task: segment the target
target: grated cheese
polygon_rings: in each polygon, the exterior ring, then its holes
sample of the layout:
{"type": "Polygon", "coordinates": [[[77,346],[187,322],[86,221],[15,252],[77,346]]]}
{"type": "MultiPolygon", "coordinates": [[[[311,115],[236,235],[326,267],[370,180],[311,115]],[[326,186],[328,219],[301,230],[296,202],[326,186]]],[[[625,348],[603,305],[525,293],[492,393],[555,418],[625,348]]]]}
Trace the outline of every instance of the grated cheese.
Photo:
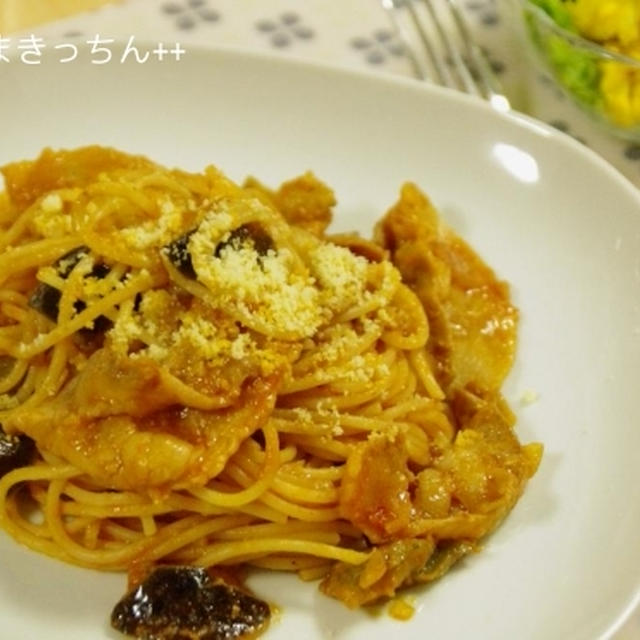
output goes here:
{"type": "Polygon", "coordinates": [[[60,211],[56,211],[50,212],[43,209],[41,213],[36,214],[33,219],[33,225],[35,232],[43,236],[51,238],[63,236],[72,233],[72,221],[69,216],[60,211]]]}
{"type": "Polygon", "coordinates": [[[44,212],[49,213],[57,213],[61,211],[63,207],[63,203],[61,198],[58,193],[49,193],[42,199],[41,203],[41,207],[44,212]]]}
{"type": "Polygon", "coordinates": [[[312,423],[312,417],[311,412],[307,409],[303,407],[294,407],[292,410],[293,412],[300,421],[306,423],[312,423]]]}
{"type": "MultiPolygon", "coordinates": [[[[310,274],[300,270],[295,263],[293,254],[285,247],[269,251],[261,256],[250,243],[237,247],[228,245],[217,251],[218,246],[228,240],[232,231],[239,226],[239,220],[223,202],[220,209],[207,216],[198,229],[190,238],[189,249],[198,278],[220,301],[221,306],[241,314],[245,323],[254,319],[275,334],[287,334],[294,339],[313,335],[323,319],[322,309],[318,303],[318,293],[310,274]]],[[[256,200],[252,200],[245,204],[257,215],[274,215],[267,208],[256,200]]]]}
{"type": "Polygon", "coordinates": [[[161,214],[159,218],[145,221],[135,226],[125,228],[120,231],[120,235],[127,246],[136,251],[142,251],[154,247],[162,248],[178,236],[182,234],[184,225],[183,209],[176,206],[169,198],[158,203],[161,214]]]}
{"type": "Polygon", "coordinates": [[[172,214],[176,211],[174,204],[171,200],[167,198],[160,203],[160,211],[163,216],[168,216],[172,214]]]}
{"type": "MultiPolygon", "coordinates": [[[[296,254],[287,245],[290,231],[278,213],[255,197],[240,196],[235,191],[227,196],[201,202],[200,213],[195,215],[196,203],[192,198],[182,203],[165,196],[155,200],[159,217],[153,220],[147,218],[116,232],[131,251],[142,251],[156,248],[160,251],[185,233],[185,228],[195,229],[189,234],[185,249],[195,271],[197,283],[204,293],[198,303],[211,311],[204,314],[202,306],[188,308],[177,301],[177,294],[162,290],[145,292],[136,311],[131,303],[120,308],[108,333],[109,339],[116,350],[166,363],[176,351],[196,354],[198,359],[220,367],[231,361],[250,361],[266,375],[292,358],[292,350],[285,352],[272,341],[310,340],[310,348],[317,349],[317,340],[326,341],[321,358],[315,365],[330,367],[344,357],[345,349],[370,332],[381,333],[381,324],[392,322],[391,318],[377,317],[371,302],[384,304],[391,288],[382,296],[378,280],[395,279],[397,274],[341,246],[322,242],[313,236],[306,237],[304,251],[296,244],[296,254]],[[331,333],[331,321],[345,312],[368,304],[373,314],[358,328],[341,326],[344,335],[331,333]],[[233,235],[237,229],[249,223],[263,225],[273,233],[273,247],[258,251],[250,236],[233,235]],[[324,338],[317,333],[324,325],[329,332],[324,338]],[[258,335],[268,336],[271,341],[257,340],[258,335]]],[[[336,378],[352,382],[367,382],[388,373],[388,366],[374,359],[356,356],[348,369],[336,367],[336,378]]],[[[85,300],[105,295],[123,282],[87,277],[80,280],[85,300]]],[[[318,409],[326,412],[337,428],[337,410],[318,409]]],[[[47,206],[52,208],[58,204],[52,200],[47,206]]]]}
{"type": "Polygon", "coordinates": [[[527,389],[522,392],[520,399],[520,403],[524,406],[528,406],[535,403],[539,398],[539,393],[532,389],[527,389]]]}
{"type": "Polygon", "coordinates": [[[321,302],[335,313],[339,313],[350,307],[363,303],[367,297],[366,287],[369,264],[365,258],[355,255],[347,248],[331,244],[321,244],[310,255],[311,272],[322,290],[321,302]]]}

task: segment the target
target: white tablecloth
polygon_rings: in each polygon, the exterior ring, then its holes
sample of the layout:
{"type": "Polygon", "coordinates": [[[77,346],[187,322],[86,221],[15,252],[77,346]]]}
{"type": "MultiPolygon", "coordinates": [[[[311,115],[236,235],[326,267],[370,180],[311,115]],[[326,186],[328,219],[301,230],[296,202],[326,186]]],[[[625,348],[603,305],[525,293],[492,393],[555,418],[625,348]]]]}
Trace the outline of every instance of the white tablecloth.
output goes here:
{"type": "MultiPolygon", "coordinates": [[[[178,42],[188,51],[190,45],[232,45],[257,50],[264,50],[339,66],[412,76],[412,68],[393,31],[388,17],[376,0],[211,0],[126,0],[122,3],[11,35],[13,41],[25,39],[35,34],[46,42],[78,43],[96,37],[147,40],[172,45],[178,42]]],[[[636,185],[640,188],[640,144],[614,139],[597,128],[588,118],[559,93],[545,76],[537,72],[526,72],[524,49],[513,28],[513,16],[508,9],[507,0],[460,0],[478,42],[485,47],[492,65],[501,77],[515,105],[579,140],[605,158],[636,185]]],[[[640,611],[616,634],[616,640],[640,640],[640,611]]]]}
{"type": "MultiPolygon", "coordinates": [[[[409,76],[413,75],[411,66],[392,30],[388,17],[376,0],[265,0],[125,0],[119,4],[45,25],[20,34],[11,34],[14,41],[34,33],[46,39],[81,41],[95,36],[146,39],[167,43],[179,42],[187,47],[191,44],[239,46],[256,50],[265,50],[335,65],[409,76]]],[[[516,106],[576,138],[600,154],[640,188],[640,144],[615,139],[600,130],[540,73],[527,71],[522,44],[516,38],[508,0],[460,0],[479,43],[486,48],[492,65],[498,72],[516,106]]]]}

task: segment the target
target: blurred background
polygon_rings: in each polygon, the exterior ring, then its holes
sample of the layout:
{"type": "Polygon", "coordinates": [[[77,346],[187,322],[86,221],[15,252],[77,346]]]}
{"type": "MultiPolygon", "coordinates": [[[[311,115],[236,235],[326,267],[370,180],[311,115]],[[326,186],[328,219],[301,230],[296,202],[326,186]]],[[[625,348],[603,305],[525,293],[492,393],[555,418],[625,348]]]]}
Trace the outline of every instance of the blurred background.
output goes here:
{"type": "Polygon", "coordinates": [[[114,0],[0,0],[0,33],[6,34],[16,32],[29,27],[58,19],[81,12],[95,9],[114,0]]]}
{"type": "MultiPolygon", "coordinates": [[[[407,48],[379,0],[185,0],[0,0],[0,35],[14,44],[34,34],[50,44],[67,40],[80,44],[97,35],[108,38],[179,42],[184,46],[234,46],[362,70],[416,77],[407,48]]],[[[640,60],[633,63],[636,67],[609,65],[594,49],[574,46],[573,38],[580,37],[574,26],[557,33],[555,23],[566,23],[568,11],[580,12],[594,23],[616,30],[631,38],[640,30],[640,0],[457,0],[472,34],[504,88],[513,107],[548,124],[594,150],[640,188],[640,60]],[[609,113],[624,114],[637,102],[638,118],[633,126],[604,126],[601,117],[606,96],[609,113]],[[600,78],[608,64],[607,98],[600,78]]],[[[424,0],[386,0],[387,4],[420,7],[424,15],[424,0]]],[[[433,0],[434,5],[444,5],[446,0],[433,0]]]]}

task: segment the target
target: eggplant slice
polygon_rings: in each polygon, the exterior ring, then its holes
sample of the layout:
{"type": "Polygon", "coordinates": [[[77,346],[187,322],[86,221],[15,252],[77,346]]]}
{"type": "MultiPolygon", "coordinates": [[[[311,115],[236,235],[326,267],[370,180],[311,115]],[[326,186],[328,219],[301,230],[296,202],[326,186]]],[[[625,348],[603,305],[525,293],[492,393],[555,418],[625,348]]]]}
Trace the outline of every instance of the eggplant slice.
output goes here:
{"type": "Polygon", "coordinates": [[[205,568],[189,567],[158,567],[139,585],[122,598],[115,607],[111,616],[111,624],[118,631],[142,640],[230,640],[255,638],[267,629],[270,616],[270,609],[268,604],[243,590],[230,586],[220,579],[211,577],[205,568]]]}
{"type": "Polygon", "coordinates": [[[29,437],[22,435],[6,435],[0,423],[0,477],[17,468],[29,465],[35,457],[36,450],[34,441],[29,437]]]}

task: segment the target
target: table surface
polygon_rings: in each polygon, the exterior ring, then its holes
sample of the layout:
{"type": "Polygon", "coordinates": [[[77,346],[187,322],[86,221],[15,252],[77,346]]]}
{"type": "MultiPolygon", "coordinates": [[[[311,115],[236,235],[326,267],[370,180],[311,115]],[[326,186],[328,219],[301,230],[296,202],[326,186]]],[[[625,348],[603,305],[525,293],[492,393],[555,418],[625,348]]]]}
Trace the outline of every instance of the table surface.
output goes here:
{"type": "MultiPolygon", "coordinates": [[[[389,18],[376,0],[253,0],[120,0],[120,2],[7,34],[13,39],[27,38],[34,34],[47,40],[72,43],[96,36],[144,39],[167,43],[179,43],[188,50],[189,45],[229,45],[270,52],[355,69],[366,69],[383,73],[413,77],[413,68],[394,32],[389,18]]],[[[526,63],[526,53],[517,33],[507,0],[459,0],[477,42],[485,49],[492,66],[501,79],[512,102],[518,108],[584,143],[614,166],[636,186],[640,188],[640,144],[616,139],[601,130],[554,87],[549,78],[526,63]]],[[[615,640],[640,640],[640,611],[615,635],[615,640]]],[[[76,9],[84,2],[96,4],[96,0],[74,0],[76,9]]],[[[28,24],[28,16],[23,16],[22,24],[28,24]]]]}

